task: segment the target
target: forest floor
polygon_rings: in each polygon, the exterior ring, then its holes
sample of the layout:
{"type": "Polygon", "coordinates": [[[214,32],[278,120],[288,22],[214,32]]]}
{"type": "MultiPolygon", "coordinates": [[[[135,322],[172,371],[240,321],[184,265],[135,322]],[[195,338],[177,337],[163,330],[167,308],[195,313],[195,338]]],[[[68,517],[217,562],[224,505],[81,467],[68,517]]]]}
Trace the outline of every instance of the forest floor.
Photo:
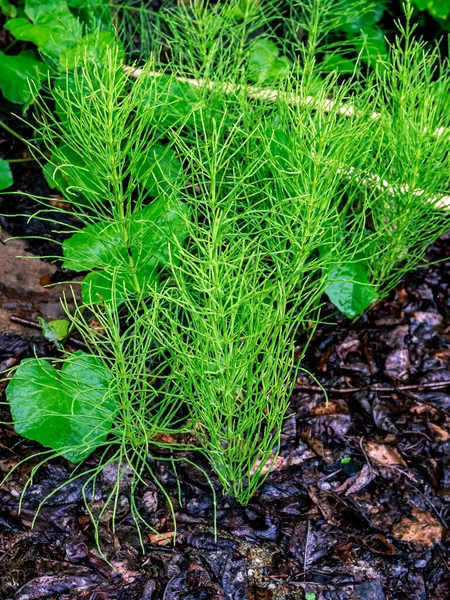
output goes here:
{"type": "MultiPolygon", "coordinates": [[[[67,485],[71,465],[62,459],[43,465],[18,506],[36,458],[22,463],[0,487],[0,599],[7,600],[61,599],[66,600],[291,600],[446,600],[450,596],[450,266],[441,261],[450,256],[450,234],[439,239],[427,252],[428,265],[405,277],[395,292],[354,323],[330,312],[329,324],[319,325],[303,365],[314,377],[301,371],[283,430],[281,452],[263,487],[246,508],[219,494],[217,517],[218,540],[213,539],[213,496],[205,478],[187,463],[178,463],[176,474],[167,461],[152,460],[154,471],[175,506],[178,530],[176,543],[172,544],[174,526],[164,497],[150,480],[135,493],[139,509],[160,536],[141,528],[143,548],[130,514],[129,477],[123,476],[114,531],[109,507],[101,517],[98,532],[103,557],[97,550],[94,529],[82,498],[83,477],[67,485]],[[58,489],[41,508],[32,528],[33,517],[43,498],[58,489]],[[328,403],[315,381],[315,377],[328,392],[328,403]]],[[[58,253],[58,246],[39,240],[40,236],[60,237],[54,226],[13,214],[32,215],[40,206],[25,195],[2,196],[1,201],[0,277],[0,371],[4,371],[29,355],[56,356],[56,350],[32,325],[40,315],[49,320],[63,316],[59,301],[62,288],[47,286],[71,276],[38,256],[58,253]],[[10,236],[36,236],[32,239],[3,243],[10,236]],[[17,255],[34,257],[27,261],[17,255]]],[[[4,475],[39,448],[36,444],[19,438],[10,425],[0,426],[0,475],[4,475]]],[[[50,195],[38,167],[31,162],[13,165],[17,189],[45,196],[50,195]]],[[[118,474],[111,464],[102,471],[98,487],[88,499],[91,512],[99,514],[118,474]]],[[[22,143],[0,132],[0,149],[2,156],[28,158],[22,143]]],[[[0,421],[9,421],[7,405],[1,405],[0,421]]],[[[96,454],[87,460],[87,468],[95,466],[96,454]]],[[[202,464],[214,484],[215,477],[206,464],[202,464]]]]}

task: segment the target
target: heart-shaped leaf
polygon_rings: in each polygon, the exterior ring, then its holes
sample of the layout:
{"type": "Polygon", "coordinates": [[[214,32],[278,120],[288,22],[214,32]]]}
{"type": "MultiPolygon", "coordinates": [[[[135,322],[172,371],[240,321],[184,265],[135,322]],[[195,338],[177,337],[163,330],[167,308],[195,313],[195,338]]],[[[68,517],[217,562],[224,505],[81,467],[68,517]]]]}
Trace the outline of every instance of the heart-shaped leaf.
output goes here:
{"type": "Polygon", "coordinates": [[[32,358],[23,360],[6,389],[6,394],[10,407],[15,429],[18,434],[55,450],[72,462],[77,463],[82,461],[97,447],[104,443],[111,427],[117,406],[116,401],[110,390],[113,376],[107,366],[94,356],[78,351],[64,362],[62,369],[58,371],[44,359],[32,358]]]}
{"type": "Polygon", "coordinates": [[[17,13],[17,8],[7,0],[0,0],[0,13],[8,17],[15,17],[17,13]]]}
{"type": "Polygon", "coordinates": [[[175,77],[163,76],[155,78],[154,87],[150,92],[144,91],[140,106],[141,112],[153,111],[155,121],[160,129],[163,131],[170,127],[183,124],[184,122],[188,121],[195,105],[199,101],[201,93],[199,89],[186,82],[179,81],[175,77]]]}
{"type": "Polygon", "coordinates": [[[51,157],[51,161],[47,162],[42,170],[49,187],[58,189],[69,201],[74,194],[80,204],[82,202],[92,207],[94,203],[89,201],[87,197],[96,198],[101,194],[102,187],[98,178],[87,166],[80,155],[72,149],[66,145],[62,144],[54,150],[51,157]]]}
{"type": "Polygon", "coordinates": [[[64,267],[71,270],[76,271],[91,270],[99,267],[110,266],[114,267],[123,264],[127,261],[127,248],[125,244],[125,234],[120,224],[116,222],[99,221],[82,229],[64,242],[63,246],[64,252],[64,267]]]}
{"type": "Polygon", "coordinates": [[[325,291],[332,303],[343,313],[350,318],[354,318],[360,314],[373,302],[378,298],[375,288],[370,283],[367,276],[367,267],[361,262],[345,265],[339,265],[332,269],[327,278],[328,286],[325,291]]]}
{"type": "Polygon", "coordinates": [[[108,49],[113,47],[119,50],[120,57],[124,60],[124,53],[123,46],[115,38],[113,31],[103,31],[99,32],[95,31],[82,37],[75,45],[68,48],[65,52],[60,55],[60,65],[61,69],[74,69],[81,57],[97,64],[103,64],[107,61],[108,49]]]}
{"type": "Polygon", "coordinates": [[[0,158],[0,191],[9,187],[13,184],[13,176],[8,162],[0,158]]]}

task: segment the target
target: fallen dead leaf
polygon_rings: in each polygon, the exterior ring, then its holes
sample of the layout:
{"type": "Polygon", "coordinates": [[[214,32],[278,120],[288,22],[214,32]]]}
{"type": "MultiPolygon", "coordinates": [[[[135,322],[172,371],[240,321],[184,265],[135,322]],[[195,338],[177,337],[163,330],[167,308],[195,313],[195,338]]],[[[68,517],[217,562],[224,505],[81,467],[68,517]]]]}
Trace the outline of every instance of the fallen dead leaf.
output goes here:
{"type": "Polygon", "coordinates": [[[375,462],[377,464],[384,467],[393,466],[407,466],[404,460],[396,449],[388,445],[368,440],[364,444],[364,448],[368,458],[375,462]]]}
{"type": "Polygon", "coordinates": [[[392,535],[398,539],[415,544],[422,544],[431,547],[440,542],[443,532],[443,526],[428,512],[413,506],[411,518],[404,518],[394,525],[392,531],[392,535]]]}
{"type": "Polygon", "coordinates": [[[377,472],[366,464],[359,472],[354,475],[350,477],[342,484],[338,487],[333,490],[336,493],[341,493],[345,492],[345,496],[359,492],[367,486],[377,476],[377,472]]]}
{"type": "Polygon", "coordinates": [[[324,460],[327,464],[331,464],[335,461],[335,457],[329,449],[324,446],[323,442],[319,440],[312,437],[311,432],[311,428],[307,427],[302,431],[300,435],[302,439],[311,449],[314,453],[324,460]]]}
{"type": "MultiPolygon", "coordinates": [[[[261,470],[261,474],[264,475],[270,471],[279,471],[290,467],[299,465],[315,456],[316,455],[303,444],[302,443],[299,447],[291,449],[289,453],[285,455],[280,455],[276,457],[272,454],[271,454],[261,470]]],[[[250,472],[252,476],[260,467],[262,461],[258,459],[253,466],[250,472]]]]}
{"type": "Polygon", "coordinates": [[[431,435],[434,441],[438,442],[439,443],[443,443],[447,442],[450,438],[450,433],[444,429],[437,425],[429,422],[428,427],[431,435]]]}
{"type": "Polygon", "coordinates": [[[148,538],[151,545],[156,546],[166,546],[172,543],[176,535],[175,532],[169,532],[171,531],[163,533],[152,533],[148,534],[148,538]]]}
{"type": "Polygon", "coordinates": [[[310,416],[317,416],[339,414],[348,414],[349,412],[347,404],[343,401],[339,400],[330,400],[326,403],[323,403],[311,409],[309,413],[310,416]]]}

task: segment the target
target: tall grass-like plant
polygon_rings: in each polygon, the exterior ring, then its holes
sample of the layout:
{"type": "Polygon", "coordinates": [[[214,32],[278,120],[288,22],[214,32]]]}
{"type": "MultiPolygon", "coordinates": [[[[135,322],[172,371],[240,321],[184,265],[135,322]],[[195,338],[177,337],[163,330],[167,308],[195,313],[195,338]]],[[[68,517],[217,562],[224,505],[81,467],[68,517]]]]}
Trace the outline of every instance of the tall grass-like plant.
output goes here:
{"type": "MultiPolygon", "coordinates": [[[[391,288],[405,270],[415,267],[423,257],[426,245],[448,228],[449,222],[442,198],[449,188],[448,153],[449,108],[444,99],[449,68],[404,29],[390,49],[390,57],[364,76],[356,73],[343,83],[336,74],[322,75],[319,58],[332,23],[344,20],[347,3],[322,0],[293,4],[293,16],[284,23],[286,37],[280,45],[274,34],[279,15],[275,4],[235,1],[211,6],[197,0],[159,13],[152,26],[152,51],[141,73],[124,67],[120,53],[111,49],[101,67],[83,59],[48,92],[57,113],[42,98],[37,136],[42,155],[51,157],[45,167],[48,181],[64,193],[78,222],[63,245],[65,267],[82,273],[90,271],[81,284],[82,303],[70,319],[109,377],[104,396],[113,399],[105,436],[83,438],[78,446],[33,436],[77,462],[98,446],[116,445],[119,459],[133,465],[136,481],[140,481],[153,445],[168,445],[168,436],[189,432],[214,468],[225,492],[246,504],[264,480],[265,465],[277,455],[280,433],[296,371],[293,358],[296,331],[305,330],[312,336],[325,291],[340,309],[350,288],[353,316],[391,288]],[[306,34],[305,42],[298,39],[296,25],[300,21],[306,34]],[[100,322],[100,330],[89,327],[90,313],[100,322]]],[[[30,392],[24,383],[24,361],[10,384],[9,400],[13,407],[30,392]]],[[[44,417],[58,417],[53,406],[42,408],[44,417]]],[[[31,397],[37,405],[43,402],[41,390],[31,397]]]]}

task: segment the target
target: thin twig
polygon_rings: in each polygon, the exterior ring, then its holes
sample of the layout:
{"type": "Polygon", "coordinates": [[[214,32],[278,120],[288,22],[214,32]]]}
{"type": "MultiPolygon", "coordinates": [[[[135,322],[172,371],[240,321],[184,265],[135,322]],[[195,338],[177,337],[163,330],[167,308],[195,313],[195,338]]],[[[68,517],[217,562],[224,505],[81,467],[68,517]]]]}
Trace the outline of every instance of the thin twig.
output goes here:
{"type": "Polygon", "coordinates": [[[399,392],[411,390],[439,389],[450,386],[450,380],[449,380],[439,382],[407,385],[399,386],[379,386],[375,385],[349,388],[337,388],[322,386],[324,387],[314,386],[295,386],[292,391],[301,391],[318,393],[322,393],[324,392],[332,394],[347,394],[362,391],[385,392],[399,392]]]}

